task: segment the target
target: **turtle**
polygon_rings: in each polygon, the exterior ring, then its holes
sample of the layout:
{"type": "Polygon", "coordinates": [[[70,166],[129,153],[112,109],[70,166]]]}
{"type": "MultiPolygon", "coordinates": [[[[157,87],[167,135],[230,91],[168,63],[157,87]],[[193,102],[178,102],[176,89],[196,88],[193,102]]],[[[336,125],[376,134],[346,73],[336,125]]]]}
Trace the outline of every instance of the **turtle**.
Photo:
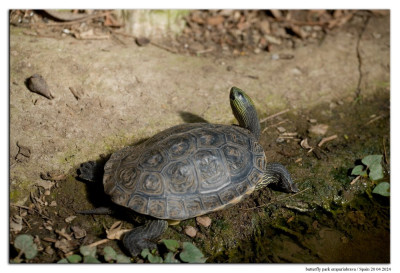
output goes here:
{"type": "MultiPolygon", "coordinates": [[[[299,192],[287,169],[280,163],[267,163],[263,148],[259,142],[261,133],[260,124],[254,104],[249,96],[242,90],[236,87],[231,87],[229,95],[232,112],[240,125],[230,125],[203,123],[189,123],[177,125],[160,132],[137,146],[128,146],[112,154],[104,166],[103,181],[104,190],[117,205],[126,207],[140,214],[150,216],[150,221],[127,232],[122,238],[123,244],[132,256],[137,256],[145,248],[151,249],[156,247],[155,241],[160,238],[170,224],[176,224],[183,220],[206,214],[233,206],[255,191],[267,186],[288,193],[299,192]]],[[[92,181],[95,164],[91,163],[81,164],[80,177],[92,181]]]]}

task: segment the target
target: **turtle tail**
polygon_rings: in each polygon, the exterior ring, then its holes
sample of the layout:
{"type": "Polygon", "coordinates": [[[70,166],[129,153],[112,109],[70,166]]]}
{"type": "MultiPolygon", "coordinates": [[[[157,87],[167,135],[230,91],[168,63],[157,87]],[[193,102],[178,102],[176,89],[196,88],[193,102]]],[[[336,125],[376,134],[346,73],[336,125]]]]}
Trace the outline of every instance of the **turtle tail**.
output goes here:
{"type": "Polygon", "coordinates": [[[295,193],[299,191],[298,187],[293,181],[290,174],[286,168],[282,164],[278,163],[267,163],[264,176],[262,180],[256,187],[256,190],[267,186],[274,190],[290,193],[295,193]]]}

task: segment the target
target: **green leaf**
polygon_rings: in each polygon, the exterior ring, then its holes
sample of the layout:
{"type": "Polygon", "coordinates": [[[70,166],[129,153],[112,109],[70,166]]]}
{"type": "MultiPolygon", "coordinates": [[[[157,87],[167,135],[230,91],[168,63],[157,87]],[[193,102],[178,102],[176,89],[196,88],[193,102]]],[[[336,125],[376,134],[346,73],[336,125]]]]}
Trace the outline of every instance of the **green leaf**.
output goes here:
{"type": "Polygon", "coordinates": [[[364,166],[362,165],[358,165],[354,167],[351,173],[351,175],[356,175],[356,176],[360,175],[362,176],[366,175],[366,173],[364,169],[364,166]]]}
{"type": "Polygon", "coordinates": [[[367,155],[369,156],[365,156],[362,160],[362,163],[369,167],[371,169],[372,166],[375,165],[380,165],[383,157],[382,155],[367,155]]]}
{"type": "Polygon", "coordinates": [[[130,258],[126,256],[121,254],[117,254],[116,257],[116,262],[119,263],[131,263],[131,262],[130,258]]]}
{"type": "Polygon", "coordinates": [[[197,247],[192,244],[188,242],[184,242],[183,245],[183,250],[180,254],[180,257],[182,261],[190,263],[203,263],[207,260],[205,259],[203,254],[197,247]]]}
{"type": "Polygon", "coordinates": [[[376,194],[379,194],[386,197],[390,196],[390,184],[387,182],[381,182],[376,186],[372,192],[376,194]]]}
{"type": "Polygon", "coordinates": [[[175,240],[171,240],[171,239],[169,240],[166,239],[162,240],[162,241],[168,250],[172,251],[173,252],[177,251],[177,250],[179,247],[179,242],[175,240]]]}
{"type": "Polygon", "coordinates": [[[164,260],[160,257],[156,255],[154,255],[147,249],[143,249],[141,253],[141,255],[143,258],[147,258],[150,263],[162,263],[163,261],[164,260]]]}
{"type": "Polygon", "coordinates": [[[370,171],[369,176],[371,180],[376,181],[382,179],[384,177],[383,174],[383,169],[381,165],[379,164],[375,164],[370,167],[370,171]]]}
{"type": "Polygon", "coordinates": [[[104,259],[108,262],[114,260],[118,259],[117,258],[117,254],[115,250],[112,247],[108,246],[107,246],[103,249],[104,253],[104,259]]]}
{"type": "Polygon", "coordinates": [[[37,254],[37,247],[35,243],[33,242],[33,238],[31,235],[25,234],[21,234],[23,235],[19,235],[15,238],[14,245],[15,247],[24,253],[26,259],[33,259],[37,254]]]}
{"type": "Polygon", "coordinates": [[[174,254],[175,253],[169,252],[168,252],[165,257],[164,262],[167,263],[180,263],[179,260],[175,259],[174,254]]]}
{"type": "Polygon", "coordinates": [[[64,264],[68,264],[69,263],[67,259],[65,258],[64,258],[60,260],[56,263],[64,264]]]}
{"type": "Polygon", "coordinates": [[[80,253],[84,256],[90,256],[95,257],[97,249],[96,246],[92,247],[92,246],[87,245],[85,246],[81,246],[80,249],[80,253]]]}
{"type": "Polygon", "coordinates": [[[98,259],[93,256],[89,255],[85,256],[84,255],[83,262],[86,263],[93,264],[97,263],[101,263],[98,259]]]}
{"type": "Polygon", "coordinates": [[[150,253],[150,255],[152,254],[148,251],[150,250],[146,248],[147,249],[144,249],[142,250],[141,255],[143,258],[147,258],[147,257],[150,253]]]}
{"type": "Polygon", "coordinates": [[[71,255],[65,258],[67,259],[69,263],[78,263],[82,261],[82,257],[81,256],[77,254],[72,254],[74,255],[71,255]]]}
{"type": "Polygon", "coordinates": [[[149,262],[152,263],[163,263],[163,259],[159,256],[154,255],[150,254],[148,257],[149,262]]]}

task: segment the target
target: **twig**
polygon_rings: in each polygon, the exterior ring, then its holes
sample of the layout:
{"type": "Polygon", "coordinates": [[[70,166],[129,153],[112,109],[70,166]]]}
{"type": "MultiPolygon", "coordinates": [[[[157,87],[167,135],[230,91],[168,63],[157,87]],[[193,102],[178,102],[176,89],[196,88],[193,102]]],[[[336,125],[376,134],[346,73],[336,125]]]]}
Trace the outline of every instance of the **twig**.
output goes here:
{"type": "Polygon", "coordinates": [[[25,209],[30,210],[32,210],[37,213],[43,218],[47,220],[52,220],[47,216],[46,216],[41,213],[36,209],[34,208],[30,208],[25,206],[13,204],[11,204],[12,206],[25,209]]]}
{"type": "Polygon", "coordinates": [[[368,125],[374,122],[379,119],[383,118],[384,116],[385,115],[380,115],[372,119],[368,122],[364,125],[368,125]]]}
{"type": "Polygon", "coordinates": [[[263,133],[268,129],[271,127],[274,127],[284,123],[288,121],[288,119],[286,119],[284,120],[279,122],[272,125],[268,126],[267,127],[263,129],[262,133],[263,133]]]}
{"type": "Polygon", "coordinates": [[[259,208],[265,207],[272,204],[282,201],[286,199],[291,198],[306,191],[310,189],[310,188],[311,187],[307,188],[291,195],[287,196],[283,198],[274,200],[275,201],[269,202],[269,203],[254,207],[250,208],[242,209],[243,210],[251,210],[259,208]]]}
{"type": "Polygon", "coordinates": [[[383,139],[383,143],[384,155],[384,161],[387,165],[388,164],[388,160],[386,150],[385,140],[383,137],[382,141],[383,139]]]}
{"type": "Polygon", "coordinates": [[[354,179],[352,180],[350,184],[352,185],[358,181],[361,177],[360,175],[358,176],[354,179]]]}
{"type": "Polygon", "coordinates": [[[291,110],[289,109],[284,110],[282,111],[267,117],[261,120],[260,123],[264,122],[270,119],[274,118],[287,112],[291,110]]]}
{"type": "Polygon", "coordinates": [[[101,240],[100,240],[91,244],[90,244],[87,246],[93,247],[106,243],[112,240],[108,239],[103,239],[101,240]]]}
{"type": "Polygon", "coordinates": [[[318,147],[320,147],[325,143],[329,141],[333,140],[337,138],[337,137],[336,133],[335,135],[333,135],[329,137],[324,138],[318,143],[318,147]]]}

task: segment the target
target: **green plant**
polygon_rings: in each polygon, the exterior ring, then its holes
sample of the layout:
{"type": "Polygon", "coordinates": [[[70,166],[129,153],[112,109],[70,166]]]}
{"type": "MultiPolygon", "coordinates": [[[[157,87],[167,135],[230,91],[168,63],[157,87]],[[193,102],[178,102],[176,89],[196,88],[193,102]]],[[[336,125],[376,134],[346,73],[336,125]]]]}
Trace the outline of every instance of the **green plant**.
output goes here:
{"type": "MultiPolygon", "coordinates": [[[[364,157],[361,161],[362,165],[356,165],[352,170],[351,175],[358,176],[353,181],[355,182],[358,178],[363,177],[368,178],[374,182],[384,178],[383,169],[381,162],[382,162],[383,155],[369,155],[364,157]]],[[[371,193],[379,194],[383,196],[390,196],[390,184],[387,182],[380,182],[374,189],[371,193]]]]}
{"type": "Polygon", "coordinates": [[[163,245],[165,246],[168,252],[164,254],[164,260],[159,254],[158,256],[156,250],[149,251],[148,249],[144,249],[141,254],[142,257],[146,259],[151,263],[179,263],[183,262],[188,263],[204,263],[206,260],[203,253],[195,246],[191,243],[187,242],[183,242],[182,244],[175,240],[162,240],[163,245]]]}
{"type": "MultiPolygon", "coordinates": [[[[95,263],[101,263],[96,254],[97,250],[96,246],[92,246],[86,245],[88,246],[80,246],[80,254],[74,254],[62,259],[57,262],[59,263],[90,263],[88,264],[95,263]]],[[[109,263],[131,263],[130,259],[126,256],[121,254],[117,254],[117,253],[111,246],[107,246],[103,249],[104,255],[104,260],[109,263]]]]}
{"type": "Polygon", "coordinates": [[[13,261],[14,262],[19,263],[23,261],[21,258],[23,254],[25,258],[25,259],[30,260],[28,259],[33,259],[37,254],[37,247],[33,240],[33,236],[26,234],[21,234],[16,237],[14,242],[14,246],[19,252],[17,256],[13,261]]]}

